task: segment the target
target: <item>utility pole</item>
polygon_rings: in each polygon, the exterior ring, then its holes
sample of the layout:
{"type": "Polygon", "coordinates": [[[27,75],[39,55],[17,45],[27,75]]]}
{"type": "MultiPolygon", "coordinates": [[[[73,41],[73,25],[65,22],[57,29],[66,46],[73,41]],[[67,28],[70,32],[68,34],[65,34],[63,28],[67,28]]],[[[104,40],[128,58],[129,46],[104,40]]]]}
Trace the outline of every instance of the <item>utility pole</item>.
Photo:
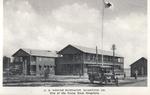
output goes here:
{"type": "Polygon", "coordinates": [[[112,45],[113,55],[113,74],[115,74],[114,70],[115,68],[115,52],[116,48],[115,44],[112,45]]]}
{"type": "MultiPolygon", "coordinates": [[[[9,81],[9,77],[10,69],[10,63],[11,59],[8,58],[7,63],[8,67],[7,80],[8,81],[9,81]]],[[[4,60],[3,59],[3,61],[4,61],[4,60]]],[[[3,65],[4,65],[4,64],[3,63],[3,65]]]]}
{"type": "Polygon", "coordinates": [[[98,50],[96,45],[96,64],[98,64],[98,50]]]}
{"type": "Polygon", "coordinates": [[[30,59],[29,57],[30,60],[28,65],[29,69],[28,68],[29,72],[28,70],[30,76],[31,74],[31,61],[32,61],[31,57],[32,53],[30,49],[30,56],[29,54],[30,59]]]}

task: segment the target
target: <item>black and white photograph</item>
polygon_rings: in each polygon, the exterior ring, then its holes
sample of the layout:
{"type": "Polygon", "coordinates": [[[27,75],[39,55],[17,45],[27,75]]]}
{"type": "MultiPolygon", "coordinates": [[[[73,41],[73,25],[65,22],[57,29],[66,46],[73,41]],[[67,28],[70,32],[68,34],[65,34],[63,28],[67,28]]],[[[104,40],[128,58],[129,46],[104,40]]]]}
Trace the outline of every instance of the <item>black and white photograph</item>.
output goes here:
{"type": "Polygon", "coordinates": [[[5,87],[71,87],[148,87],[148,64],[147,47],[148,43],[147,20],[147,0],[3,0],[3,37],[2,74],[2,86],[5,87]]]}

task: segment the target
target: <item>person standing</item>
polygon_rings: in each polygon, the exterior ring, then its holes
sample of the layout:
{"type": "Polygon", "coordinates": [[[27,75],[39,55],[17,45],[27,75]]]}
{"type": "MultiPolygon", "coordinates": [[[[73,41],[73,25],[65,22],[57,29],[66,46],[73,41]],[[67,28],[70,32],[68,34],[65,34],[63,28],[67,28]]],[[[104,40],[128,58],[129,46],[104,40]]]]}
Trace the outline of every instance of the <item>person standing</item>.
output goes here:
{"type": "Polygon", "coordinates": [[[47,78],[48,80],[49,70],[45,65],[44,70],[44,76],[45,82],[47,78]]]}
{"type": "Polygon", "coordinates": [[[126,77],[126,73],[124,71],[124,80],[126,77]]]}
{"type": "Polygon", "coordinates": [[[133,75],[135,75],[135,79],[137,79],[138,72],[139,71],[135,70],[135,74],[133,75]]]}

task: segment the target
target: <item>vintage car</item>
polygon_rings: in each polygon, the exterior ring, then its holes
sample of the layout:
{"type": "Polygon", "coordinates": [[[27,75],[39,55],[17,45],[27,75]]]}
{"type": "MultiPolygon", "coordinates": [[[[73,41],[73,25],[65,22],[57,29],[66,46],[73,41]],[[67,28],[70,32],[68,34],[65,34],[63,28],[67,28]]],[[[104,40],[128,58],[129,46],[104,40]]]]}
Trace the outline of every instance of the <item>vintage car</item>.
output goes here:
{"type": "Polygon", "coordinates": [[[94,83],[94,81],[97,81],[101,84],[116,83],[114,84],[118,85],[118,77],[114,75],[116,74],[113,72],[113,70],[112,66],[107,66],[93,65],[89,65],[88,68],[88,76],[91,83],[94,83]]]}

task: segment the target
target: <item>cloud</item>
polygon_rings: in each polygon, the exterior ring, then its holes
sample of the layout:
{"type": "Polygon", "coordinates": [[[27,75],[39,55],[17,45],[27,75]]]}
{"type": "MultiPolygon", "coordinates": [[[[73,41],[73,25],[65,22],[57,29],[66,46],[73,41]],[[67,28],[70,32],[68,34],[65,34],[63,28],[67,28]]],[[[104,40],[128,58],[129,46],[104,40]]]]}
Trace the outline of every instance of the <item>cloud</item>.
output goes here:
{"type": "MultiPolygon", "coordinates": [[[[95,48],[96,43],[99,43],[99,47],[101,46],[100,39],[101,35],[100,29],[101,31],[101,25],[100,14],[98,10],[90,7],[86,4],[82,3],[82,4],[75,3],[68,5],[61,6],[50,12],[52,13],[44,14],[40,14],[35,11],[28,1],[24,0],[11,0],[4,3],[4,54],[9,56],[13,54],[17,49],[22,48],[44,49],[55,50],[60,50],[65,46],[69,44],[75,44],[95,48]]],[[[105,17],[104,24],[104,49],[110,50],[112,43],[116,44],[117,48],[116,52],[123,55],[125,58],[125,65],[126,67],[134,61],[141,56],[146,56],[146,15],[139,13],[132,13],[130,14],[116,17],[113,19],[106,19],[105,17]]]]}
{"type": "Polygon", "coordinates": [[[77,3],[75,3],[71,5],[66,5],[62,7],[60,7],[60,8],[53,11],[52,13],[57,20],[61,22],[70,23],[74,23],[72,24],[76,23],[78,24],[85,23],[83,24],[88,23],[93,23],[97,22],[97,18],[99,18],[97,14],[98,14],[99,11],[93,8],[90,8],[86,5],[88,4],[83,4],[81,5],[77,3]]]}
{"type": "Polygon", "coordinates": [[[52,14],[44,15],[39,14],[35,12],[31,5],[26,1],[19,1],[13,0],[5,2],[4,7],[4,54],[9,55],[9,57],[13,53],[18,49],[22,47],[25,48],[49,49],[56,50],[62,48],[66,45],[70,43],[74,43],[78,44],[79,42],[80,44],[84,41],[87,45],[91,38],[94,39],[93,34],[92,32],[90,36],[89,34],[80,35],[80,34],[87,29],[88,33],[91,28],[89,27],[88,29],[89,24],[93,25],[93,19],[95,19],[95,16],[88,20],[86,20],[88,17],[84,19],[84,15],[85,16],[92,13],[94,14],[95,10],[94,9],[88,10],[88,6],[84,4],[85,5],[72,4],[74,5],[68,6],[64,6],[61,8],[53,11],[52,14]],[[61,18],[57,16],[59,15],[65,15],[61,17],[64,17],[66,14],[67,16],[64,21],[60,21],[61,18]],[[76,13],[76,18],[71,18],[72,16],[73,17],[73,13],[75,15],[76,13]],[[77,15],[84,13],[82,12],[86,13],[83,15],[77,15]],[[77,13],[72,12],[72,10],[77,11],[75,12],[77,13]],[[84,39],[82,39],[86,36],[88,38],[84,39]],[[85,24],[85,25],[82,29],[83,24],[85,24]],[[76,23],[74,25],[73,21],[74,22],[76,23]],[[80,10],[78,13],[76,12],[80,10]],[[68,20],[66,20],[67,18],[68,16],[68,20]],[[79,31],[81,30],[79,29],[83,30],[83,31],[79,31]],[[69,26],[70,28],[66,27],[69,26]],[[66,11],[66,12],[63,11],[67,10],[66,11]],[[70,15],[70,19],[69,16],[69,14],[70,15]],[[78,27],[81,27],[80,29],[78,27]],[[73,23],[72,25],[70,24],[73,23]]]}
{"type": "Polygon", "coordinates": [[[146,57],[147,55],[147,33],[146,26],[147,28],[146,19],[146,15],[142,14],[132,13],[128,15],[120,17],[116,17],[116,19],[107,21],[104,26],[105,26],[104,31],[105,42],[107,43],[105,48],[106,48],[112,44],[112,43],[116,44],[118,49],[117,51],[125,57],[125,66],[129,65],[137,59],[143,56],[146,57]]]}

